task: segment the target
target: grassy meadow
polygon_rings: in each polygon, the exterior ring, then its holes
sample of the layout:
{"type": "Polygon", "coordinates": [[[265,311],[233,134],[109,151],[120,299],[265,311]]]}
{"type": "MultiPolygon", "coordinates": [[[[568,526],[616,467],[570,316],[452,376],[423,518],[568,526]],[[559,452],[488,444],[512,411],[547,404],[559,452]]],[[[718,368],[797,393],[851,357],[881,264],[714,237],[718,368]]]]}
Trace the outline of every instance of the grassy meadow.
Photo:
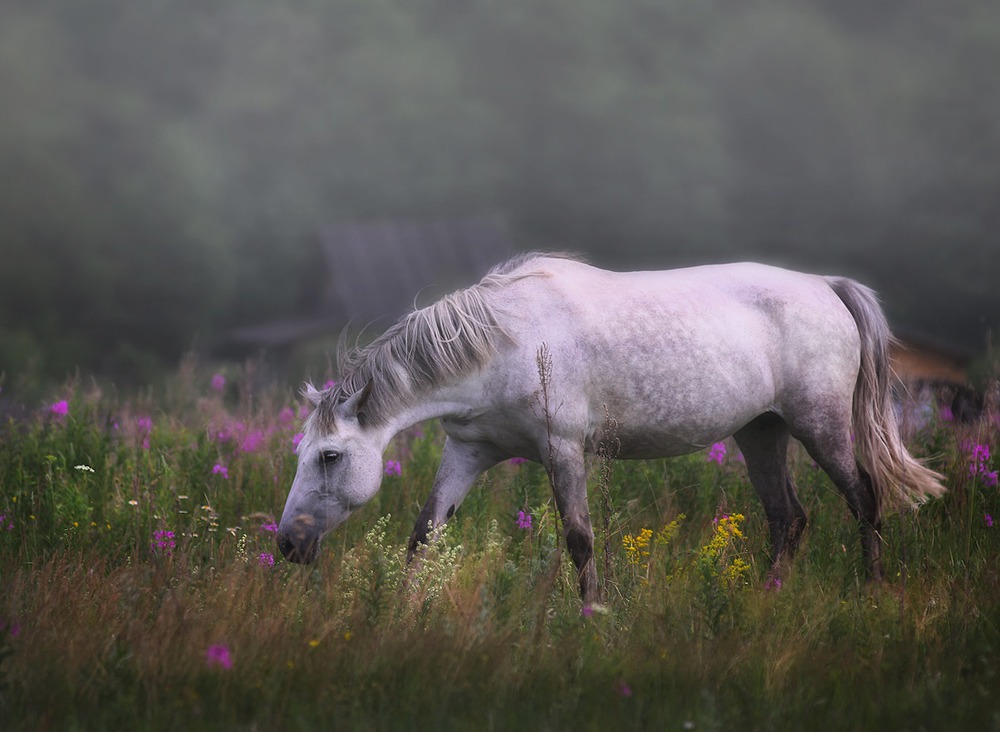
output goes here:
{"type": "Polygon", "coordinates": [[[864,584],[856,526],[829,480],[800,449],[792,449],[793,475],[810,519],[801,552],[778,582],[768,579],[768,540],[763,514],[732,442],[670,461],[591,463],[591,507],[606,603],[582,609],[543,468],[512,460],[485,475],[417,568],[405,567],[405,542],[433,480],[444,437],[434,423],[400,436],[388,450],[382,492],[325,541],[320,562],[307,568],[285,562],[276,551],[274,529],[295,470],[294,442],[306,409],[293,388],[252,389],[244,373],[215,375],[188,366],[157,393],[116,394],[74,381],[0,427],[0,718],[3,729],[596,729],[729,730],[810,729],[1000,730],[1000,526],[1000,488],[996,487],[1000,433],[997,415],[962,426],[936,414],[911,434],[911,449],[947,475],[947,497],[888,520],[884,532],[885,583],[864,584]]]}

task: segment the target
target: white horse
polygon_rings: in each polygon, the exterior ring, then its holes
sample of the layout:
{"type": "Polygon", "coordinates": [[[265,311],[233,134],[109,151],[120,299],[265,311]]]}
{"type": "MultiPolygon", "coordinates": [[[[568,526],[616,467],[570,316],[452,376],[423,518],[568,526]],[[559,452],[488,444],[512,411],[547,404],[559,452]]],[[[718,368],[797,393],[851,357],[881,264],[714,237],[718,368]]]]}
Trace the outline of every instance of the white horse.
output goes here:
{"type": "Polygon", "coordinates": [[[732,435],[743,453],[751,482],[762,501],[769,526],[774,566],[795,551],[807,519],[785,465],[789,435],[799,440],[837,486],[860,525],[863,557],[870,577],[881,577],[879,528],[884,512],[900,505],[915,506],[944,492],[940,476],[910,456],[901,441],[890,400],[889,327],[872,291],[852,280],[803,274],[756,264],[707,266],[669,271],[617,273],[598,269],[570,257],[529,254],[500,265],[477,284],[408,315],[373,342],[340,363],[342,382],[324,393],[307,386],[307,395],[316,407],[306,423],[298,451],[298,468],[279,525],[279,549],[290,561],[311,562],[322,538],[380,490],[384,451],[394,435],[421,421],[440,417],[447,437],[433,489],[417,520],[410,543],[411,556],[433,528],[450,519],[481,472],[515,455],[541,462],[548,469],[584,603],[599,599],[583,456],[615,438],[619,458],[653,458],[691,453],[732,435]],[[539,349],[548,363],[544,383],[540,383],[539,349]],[[608,434],[609,415],[618,424],[614,435],[608,434]]]}

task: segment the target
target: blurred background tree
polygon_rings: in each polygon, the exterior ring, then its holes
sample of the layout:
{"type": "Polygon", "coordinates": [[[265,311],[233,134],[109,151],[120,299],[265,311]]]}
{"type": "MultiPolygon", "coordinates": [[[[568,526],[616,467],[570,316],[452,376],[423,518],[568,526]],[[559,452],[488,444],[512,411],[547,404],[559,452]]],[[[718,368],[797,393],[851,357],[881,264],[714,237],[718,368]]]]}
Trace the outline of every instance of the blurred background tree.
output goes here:
{"type": "Polygon", "coordinates": [[[573,249],[613,267],[672,265],[751,258],[863,278],[882,292],[893,322],[975,350],[1000,323],[1000,102],[995,76],[1000,64],[1000,5],[990,0],[957,0],[944,9],[934,0],[747,0],[573,0],[486,2],[470,0],[302,0],[218,0],[212,3],[6,0],[0,14],[0,279],[0,372],[29,370],[58,377],[76,366],[112,374],[138,373],[209,342],[229,325],[291,314],[305,307],[321,288],[316,231],[339,221],[503,213],[523,246],[573,249]]]}

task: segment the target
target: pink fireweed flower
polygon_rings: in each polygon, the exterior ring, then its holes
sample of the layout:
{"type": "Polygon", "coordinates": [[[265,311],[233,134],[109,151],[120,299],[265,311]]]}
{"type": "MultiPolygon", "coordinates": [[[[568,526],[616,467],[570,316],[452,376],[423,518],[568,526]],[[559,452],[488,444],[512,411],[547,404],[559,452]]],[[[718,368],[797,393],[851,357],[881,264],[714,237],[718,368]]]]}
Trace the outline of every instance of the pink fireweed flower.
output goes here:
{"type": "Polygon", "coordinates": [[[212,389],[218,392],[222,392],[225,388],[226,380],[222,374],[216,373],[211,380],[211,385],[212,389]]]}
{"type": "Polygon", "coordinates": [[[518,512],[516,522],[517,527],[524,530],[532,530],[532,516],[523,510],[518,512]]]}
{"type": "Polygon", "coordinates": [[[226,669],[232,669],[233,663],[230,652],[227,646],[219,644],[215,644],[208,647],[206,651],[206,662],[208,666],[213,667],[217,666],[226,669]]]}
{"type": "Polygon", "coordinates": [[[13,530],[14,526],[11,520],[4,514],[0,514],[0,530],[4,530],[9,531],[13,530]]]}
{"type": "Polygon", "coordinates": [[[985,513],[984,516],[984,522],[988,529],[993,527],[993,519],[990,513],[985,513]]]}
{"type": "Polygon", "coordinates": [[[766,590],[780,591],[782,586],[781,578],[774,576],[769,578],[766,582],[764,586],[766,590]]]}
{"type": "Polygon", "coordinates": [[[275,561],[273,554],[265,552],[260,552],[258,559],[259,566],[274,567],[275,561]]]}
{"type": "Polygon", "coordinates": [[[971,449],[969,471],[970,478],[979,478],[986,487],[996,487],[1000,481],[998,478],[998,471],[989,471],[990,452],[989,446],[985,444],[974,444],[971,449]]]}
{"type": "Polygon", "coordinates": [[[68,415],[68,402],[65,400],[61,400],[51,404],[50,410],[53,415],[60,418],[68,415]]]}
{"type": "Polygon", "coordinates": [[[285,407],[280,411],[279,416],[279,422],[284,425],[290,424],[295,418],[295,411],[290,407],[285,407]]]}
{"type": "Polygon", "coordinates": [[[335,380],[330,379],[325,382],[324,386],[324,390],[328,390],[333,388],[337,385],[337,381],[335,380]]]}
{"type": "Polygon", "coordinates": [[[277,533],[278,527],[275,522],[265,524],[261,525],[260,530],[263,532],[273,533],[277,533]]]}
{"type": "Polygon", "coordinates": [[[257,451],[264,443],[266,439],[266,435],[264,431],[259,429],[250,431],[243,439],[241,447],[242,451],[246,453],[252,453],[257,451]]]}
{"type": "Polygon", "coordinates": [[[214,475],[221,475],[223,479],[229,479],[228,468],[224,465],[220,464],[216,464],[213,466],[212,473],[214,475]]]}
{"type": "Polygon", "coordinates": [[[528,459],[521,457],[513,457],[508,462],[512,465],[520,465],[526,463],[528,459]]]}
{"type": "Polygon", "coordinates": [[[726,445],[722,442],[717,442],[710,447],[707,458],[708,461],[713,461],[720,465],[723,463],[726,455],[726,445]]]}
{"type": "Polygon", "coordinates": [[[594,612],[593,607],[589,605],[584,605],[581,610],[581,615],[585,618],[589,618],[593,616],[594,612]]]}
{"type": "Polygon", "coordinates": [[[384,472],[386,476],[401,476],[401,465],[399,461],[391,460],[387,460],[385,465],[384,472]]]}
{"type": "Polygon", "coordinates": [[[151,550],[154,552],[161,552],[168,556],[170,555],[172,550],[176,547],[175,539],[175,535],[173,531],[165,530],[159,530],[153,533],[153,540],[151,543],[151,550]]]}
{"type": "Polygon", "coordinates": [[[295,434],[292,438],[293,451],[296,451],[300,443],[304,437],[304,433],[299,432],[295,434]]]}

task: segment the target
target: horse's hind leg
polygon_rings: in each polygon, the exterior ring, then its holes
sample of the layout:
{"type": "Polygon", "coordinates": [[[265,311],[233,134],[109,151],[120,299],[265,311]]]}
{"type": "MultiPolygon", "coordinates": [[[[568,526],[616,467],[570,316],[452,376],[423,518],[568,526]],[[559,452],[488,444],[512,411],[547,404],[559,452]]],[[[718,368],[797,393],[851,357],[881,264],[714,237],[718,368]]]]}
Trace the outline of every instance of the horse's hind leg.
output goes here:
{"type": "Polygon", "coordinates": [[[856,460],[850,434],[851,422],[849,413],[845,412],[841,414],[823,414],[804,425],[793,425],[792,435],[802,442],[809,454],[829,476],[846,501],[853,515],[859,522],[863,562],[868,579],[882,580],[880,522],[877,518],[877,507],[870,477],[856,460]]]}
{"type": "Polygon", "coordinates": [[[777,414],[768,413],[758,417],[736,433],[734,437],[743,454],[751,482],[761,500],[768,523],[772,547],[772,573],[778,573],[779,563],[785,557],[792,557],[796,551],[807,521],[807,515],[797,496],[787,468],[788,427],[777,414]]]}

